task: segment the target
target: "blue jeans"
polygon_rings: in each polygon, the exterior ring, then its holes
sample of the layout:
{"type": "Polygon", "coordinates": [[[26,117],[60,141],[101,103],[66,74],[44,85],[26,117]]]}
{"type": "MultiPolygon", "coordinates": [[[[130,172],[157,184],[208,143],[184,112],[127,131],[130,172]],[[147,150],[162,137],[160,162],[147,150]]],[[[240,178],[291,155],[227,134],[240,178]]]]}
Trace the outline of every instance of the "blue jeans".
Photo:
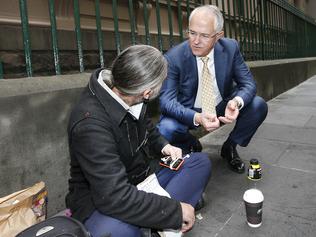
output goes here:
{"type": "MultiPolygon", "coordinates": [[[[206,153],[192,153],[190,158],[186,159],[182,167],[176,172],[166,168],[159,171],[156,175],[160,184],[170,195],[173,199],[190,204],[195,207],[202,194],[210,176],[211,172],[211,163],[206,153]]],[[[85,221],[85,225],[93,237],[100,237],[105,236],[110,233],[112,237],[120,237],[124,236],[133,237],[141,237],[141,231],[139,226],[132,225],[103,214],[95,210],[91,216],[85,221]]]]}

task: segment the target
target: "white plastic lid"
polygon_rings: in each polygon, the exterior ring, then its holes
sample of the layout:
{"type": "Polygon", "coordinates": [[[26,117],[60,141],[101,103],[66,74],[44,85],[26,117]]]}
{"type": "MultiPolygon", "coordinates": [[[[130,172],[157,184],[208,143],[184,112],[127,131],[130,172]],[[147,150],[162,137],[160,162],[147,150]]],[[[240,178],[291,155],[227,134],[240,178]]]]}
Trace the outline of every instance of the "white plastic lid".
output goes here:
{"type": "Polygon", "coordinates": [[[264,197],[261,191],[257,189],[248,189],[250,190],[246,190],[243,196],[243,198],[246,202],[251,203],[258,203],[263,201],[264,199],[264,197]]]}

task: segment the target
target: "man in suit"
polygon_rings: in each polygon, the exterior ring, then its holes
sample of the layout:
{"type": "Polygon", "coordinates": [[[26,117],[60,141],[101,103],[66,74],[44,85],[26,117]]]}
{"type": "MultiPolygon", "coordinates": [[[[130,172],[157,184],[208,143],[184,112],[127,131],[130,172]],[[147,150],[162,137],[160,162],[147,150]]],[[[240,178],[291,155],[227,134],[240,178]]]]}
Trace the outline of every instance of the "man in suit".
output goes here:
{"type": "Polygon", "coordinates": [[[217,7],[212,5],[204,5],[193,10],[189,19],[188,40],[170,49],[165,55],[168,62],[168,76],[163,85],[160,95],[161,118],[158,127],[160,132],[170,143],[182,148],[184,152],[200,151],[202,147],[198,140],[188,130],[201,126],[209,132],[216,130],[221,125],[236,122],[234,127],[221,149],[221,155],[228,163],[230,169],[238,173],[244,173],[245,166],[237,152],[236,145],[247,146],[257,129],[265,119],[268,110],[266,102],[260,97],[256,95],[256,84],[239,50],[238,44],[234,39],[223,38],[223,16],[217,7]]]}

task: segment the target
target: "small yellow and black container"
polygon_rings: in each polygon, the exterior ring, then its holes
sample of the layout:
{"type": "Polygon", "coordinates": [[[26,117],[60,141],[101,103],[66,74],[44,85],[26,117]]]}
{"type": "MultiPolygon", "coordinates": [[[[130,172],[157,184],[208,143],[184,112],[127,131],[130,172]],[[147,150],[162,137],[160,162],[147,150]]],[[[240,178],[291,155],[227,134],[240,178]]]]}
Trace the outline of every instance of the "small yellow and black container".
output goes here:
{"type": "Polygon", "coordinates": [[[248,174],[247,172],[248,179],[256,181],[256,180],[260,180],[262,175],[262,170],[258,160],[256,159],[252,159],[251,158],[250,163],[248,170],[248,174]]]}

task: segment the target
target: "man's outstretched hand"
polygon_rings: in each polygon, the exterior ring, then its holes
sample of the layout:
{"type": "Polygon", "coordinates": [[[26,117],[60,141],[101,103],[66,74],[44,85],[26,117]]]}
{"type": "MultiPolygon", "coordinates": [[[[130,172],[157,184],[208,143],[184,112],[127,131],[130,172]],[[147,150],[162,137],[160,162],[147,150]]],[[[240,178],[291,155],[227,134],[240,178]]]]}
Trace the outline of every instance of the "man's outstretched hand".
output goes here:
{"type": "Polygon", "coordinates": [[[233,123],[237,118],[239,114],[239,110],[237,104],[238,103],[234,100],[230,100],[227,104],[225,111],[225,116],[221,116],[217,118],[221,121],[221,122],[226,124],[233,123]]]}
{"type": "Polygon", "coordinates": [[[215,130],[220,127],[220,122],[218,118],[214,115],[206,113],[197,113],[195,118],[195,122],[200,125],[204,127],[207,131],[211,132],[215,130]]]}

